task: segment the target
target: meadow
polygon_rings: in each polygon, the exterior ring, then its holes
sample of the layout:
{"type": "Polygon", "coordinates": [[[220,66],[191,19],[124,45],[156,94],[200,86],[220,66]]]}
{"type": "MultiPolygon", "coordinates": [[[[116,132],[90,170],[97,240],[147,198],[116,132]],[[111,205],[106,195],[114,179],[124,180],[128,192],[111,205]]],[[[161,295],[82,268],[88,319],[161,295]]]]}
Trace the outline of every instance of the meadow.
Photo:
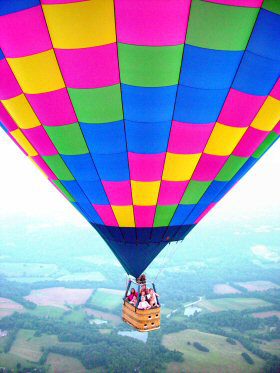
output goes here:
{"type": "Polygon", "coordinates": [[[262,360],[251,354],[250,355],[254,361],[254,365],[252,366],[248,365],[244,360],[241,355],[242,352],[249,352],[240,344],[233,345],[226,342],[226,338],[221,336],[202,332],[195,330],[185,330],[179,332],[166,335],[163,338],[163,345],[168,348],[176,349],[184,354],[184,362],[180,363],[170,363],[167,371],[171,373],[176,372],[205,372],[209,373],[224,372],[232,372],[236,373],[251,372],[259,372],[264,363],[262,360]],[[209,349],[209,352],[200,351],[193,346],[193,342],[198,342],[209,349]]]}
{"type": "Polygon", "coordinates": [[[122,298],[124,294],[124,292],[119,290],[111,289],[98,288],[92,295],[90,301],[90,305],[110,310],[112,310],[122,304],[122,298]]]}
{"type": "Polygon", "coordinates": [[[204,299],[198,302],[196,305],[208,311],[213,312],[218,312],[228,310],[234,310],[241,311],[245,309],[255,308],[269,306],[272,304],[261,299],[253,298],[219,298],[217,299],[204,299]]]}

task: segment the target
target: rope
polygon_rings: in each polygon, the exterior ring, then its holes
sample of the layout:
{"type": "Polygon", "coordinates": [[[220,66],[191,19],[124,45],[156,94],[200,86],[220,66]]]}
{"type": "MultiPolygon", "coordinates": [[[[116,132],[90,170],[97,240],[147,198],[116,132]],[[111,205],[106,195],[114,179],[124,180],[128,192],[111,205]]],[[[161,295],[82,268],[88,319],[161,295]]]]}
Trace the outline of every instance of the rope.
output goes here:
{"type": "Polygon", "coordinates": [[[151,282],[155,283],[155,282],[161,273],[162,273],[166,266],[168,258],[169,259],[172,253],[173,255],[176,249],[176,245],[174,244],[173,248],[172,246],[169,253],[167,251],[163,260],[163,263],[155,277],[153,281],[151,282]]]}

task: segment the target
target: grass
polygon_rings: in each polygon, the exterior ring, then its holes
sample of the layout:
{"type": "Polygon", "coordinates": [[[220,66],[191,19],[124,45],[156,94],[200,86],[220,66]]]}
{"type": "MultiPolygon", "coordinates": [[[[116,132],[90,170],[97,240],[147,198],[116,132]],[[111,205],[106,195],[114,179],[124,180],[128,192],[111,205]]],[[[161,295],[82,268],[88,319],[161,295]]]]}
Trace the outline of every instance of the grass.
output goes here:
{"type": "Polygon", "coordinates": [[[57,344],[58,340],[57,336],[53,335],[43,335],[39,337],[34,337],[34,330],[29,330],[21,329],[18,333],[16,339],[11,348],[10,353],[24,359],[34,362],[38,362],[42,354],[42,350],[41,352],[42,347],[48,347],[57,344]]]}
{"type": "Polygon", "coordinates": [[[278,356],[279,358],[280,356],[280,341],[278,340],[273,340],[271,341],[262,343],[264,344],[259,345],[259,349],[260,347],[262,350],[278,356]]]}
{"type": "Polygon", "coordinates": [[[94,306],[112,310],[121,304],[122,304],[122,300],[123,292],[121,291],[117,291],[112,289],[108,289],[98,288],[93,294],[90,301],[90,304],[94,306]]]}
{"type": "Polygon", "coordinates": [[[80,361],[74,358],[60,355],[54,353],[50,353],[45,364],[51,366],[53,372],[66,373],[72,372],[79,373],[86,373],[87,371],[83,366],[80,361]]]}
{"type": "Polygon", "coordinates": [[[218,299],[202,300],[196,304],[197,306],[205,309],[208,311],[213,312],[217,312],[227,310],[236,310],[240,311],[246,309],[268,306],[272,305],[269,303],[260,299],[254,298],[220,298],[218,299]]]}
{"type": "Polygon", "coordinates": [[[65,309],[57,307],[47,306],[38,306],[33,310],[28,310],[27,312],[35,316],[41,317],[56,318],[56,319],[62,317],[65,312],[65,309]]]}
{"type": "Polygon", "coordinates": [[[86,316],[84,310],[72,310],[72,311],[64,313],[63,317],[63,321],[70,322],[74,322],[79,323],[84,321],[86,316]]]}
{"type": "Polygon", "coordinates": [[[176,349],[184,354],[184,362],[180,363],[170,363],[168,367],[168,372],[180,372],[184,371],[191,372],[205,372],[209,373],[224,372],[260,372],[265,362],[251,353],[248,354],[254,359],[254,365],[250,366],[245,362],[241,355],[242,352],[248,352],[240,343],[233,345],[226,342],[226,338],[224,337],[212,334],[200,332],[196,330],[187,330],[163,336],[163,345],[172,350],[176,349]],[[209,352],[203,352],[196,349],[193,345],[194,342],[198,342],[209,349],[209,352]]]}
{"type": "Polygon", "coordinates": [[[18,363],[20,363],[22,367],[31,368],[36,367],[36,364],[29,361],[13,354],[11,353],[0,353],[0,367],[4,367],[9,369],[13,369],[14,373],[18,363]]]}
{"type": "Polygon", "coordinates": [[[122,321],[120,316],[116,315],[110,313],[92,309],[86,308],[85,310],[87,314],[87,315],[92,316],[95,318],[97,318],[105,320],[115,326],[119,325],[122,321]]]}
{"type": "Polygon", "coordinates": [[[2,262],[0,265],[0,272],[4,275],[8,277],[14,277],[26,278],[30,277],[34,278],[39,276],[42,281],[42,277],[53,277],[53,275],[57,274],[58,270],[58,266],[55,264],[32,263],[14,263],[2,262]]]}
{"type": "Polygon", "coordinates": [[[106,279],[102,273],[100,272],[94,271],[96,272],[87,272],[75,273],[62,276],[57,279],[60,281],[89,281],[102,282],[106,280],[106,279]]]}

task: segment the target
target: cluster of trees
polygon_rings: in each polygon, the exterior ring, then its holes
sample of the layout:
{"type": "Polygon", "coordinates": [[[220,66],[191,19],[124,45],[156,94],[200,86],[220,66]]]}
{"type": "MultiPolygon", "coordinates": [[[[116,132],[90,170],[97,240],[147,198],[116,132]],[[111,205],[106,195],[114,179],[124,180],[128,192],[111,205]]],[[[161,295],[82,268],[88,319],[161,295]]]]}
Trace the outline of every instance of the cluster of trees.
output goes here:
{"type": "Polygon", "coordinates": [[[193,345],[197,350],[204,352],[209,352],[209,349],[198,342],[194,342],[193,345]]]}
{"type": "Polygon", "coordinates": [[[244,352],[242,353],[241,354],[241,355],[246,362],[251,365],[255,364],[254,363],[254,361],[248,353],[244,352]]]}

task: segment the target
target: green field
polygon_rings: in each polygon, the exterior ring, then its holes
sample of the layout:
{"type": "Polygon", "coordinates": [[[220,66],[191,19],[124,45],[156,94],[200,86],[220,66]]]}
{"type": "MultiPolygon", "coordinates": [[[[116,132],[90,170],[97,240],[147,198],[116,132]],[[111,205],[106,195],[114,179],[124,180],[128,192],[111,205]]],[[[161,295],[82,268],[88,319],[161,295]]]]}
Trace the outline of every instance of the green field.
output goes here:
{"type": "Polygon", "coordinates": [[[112,289],[108,289],[98,288],[92,295],[90,300],[90,304],[97,307],[101,307],[107,309],[113,309],[122,304],[123,291],[120,291],[112,289]]]}
{"type": "Polygon", "coordinates": [[[83,322],[85,320],[86,316],[84,310],[72,310],[69,312],[67,311],[63,316],[63,321],[70,322],[83,322]]]}
{"type": "Polygon", "coordinates": [[[65,309],[57,307],[47,306],[38,306],[33,310],[28,310],[27,312],[35,316],[42,317],[54,318],[58,318],[62,317],[65,312],[65,309]]]}
{"type": "Polygon", "coordinates": [[[13,354],[11,353],[0,353],[0,367],[3,366],[10,369],[15,369],[18,363],[27,368],[31,368],[36,366],[36,364],[29,361],[13,354]]]}
{"type": "Polygon", "coordinates": [[[273,340],[271,341],[267,341],[260,345],[259,346],[262,350],[278,356],[280,357],[280,341],[278,340],[273,340]]]}
{"type": "Polygon", "coordinates": [[[242,352],[247,352],[241,344],[232,345],[226,342],[226,338],[221,336],[200,332],[196,330],[187,330],[163,336],[163,345],[172,350],[176,350],[181,351],[184,355],[184,362],[180,363],[173,363],[169,364],[168,370],[170,373],[177,372],[205,372],[209,373],[224,372],[232,372],[236,373],[251,372],[260,372],[263,365],[264,365],[264,361],[254,355],[249,353],[255,362],[253,366],[247,364],[244,360],[241,355],[242,352]],[[198,342],[209,349],[209,352],[203,352],[198,350],[192,345],[194,342],[198,342]]]}
{"type": "Polygon", "coordinates": [[[196,304],[199,307],[211,312],[218,312],[228,310],[236,310],[240,311],[246,309],[261,307],[269,306],[272,304],[267,302],[260,299],[254,298],[220,298],[216,299],[202,300],[196,304]]]}
{"type": "Polygon", "coordinates": [[[96,272],[81,272],[70,274],[65,275],[58,278],[59,281],[89,281],[102,282],[106,280],[106,279],[102,273],[100,272],[94,271],[96,272]]]}
{"type": "Polygon", "coordinates": [[[31,263],[14,263],[2,262],[0,265],[0,273],[8,277],[17,278],[27,278],[32,277],[30,278],[39,277],[42,281],[42,277],[52,277],[55,275],[59,275],[61,276],[65,274],[65,271],[61,271],[56,264],[31,263]]]}
{"type": "Polygon", "coordinates": [[[34,337],[34,330],[27,330],[21,329],[18,333],[15,341],[12,346],[10,353],[11,353],[21,358],[34,362],[38,362],[42,354],[41,347],[48,347],[57,344],[58,342],[57,336],[51,335],[43,335],[39,337],[34,337]]]}
{"type": "Polygon", "coordinates": [[[83,373],[90,372],[84,368],[80,361],[74,358],[60,355],[58,354],[50,353],[46,362],[46,365],[49,365],[51,368],[50,372],[59,373],[67,373],[72,372],[79,373],[83,373]]]}

